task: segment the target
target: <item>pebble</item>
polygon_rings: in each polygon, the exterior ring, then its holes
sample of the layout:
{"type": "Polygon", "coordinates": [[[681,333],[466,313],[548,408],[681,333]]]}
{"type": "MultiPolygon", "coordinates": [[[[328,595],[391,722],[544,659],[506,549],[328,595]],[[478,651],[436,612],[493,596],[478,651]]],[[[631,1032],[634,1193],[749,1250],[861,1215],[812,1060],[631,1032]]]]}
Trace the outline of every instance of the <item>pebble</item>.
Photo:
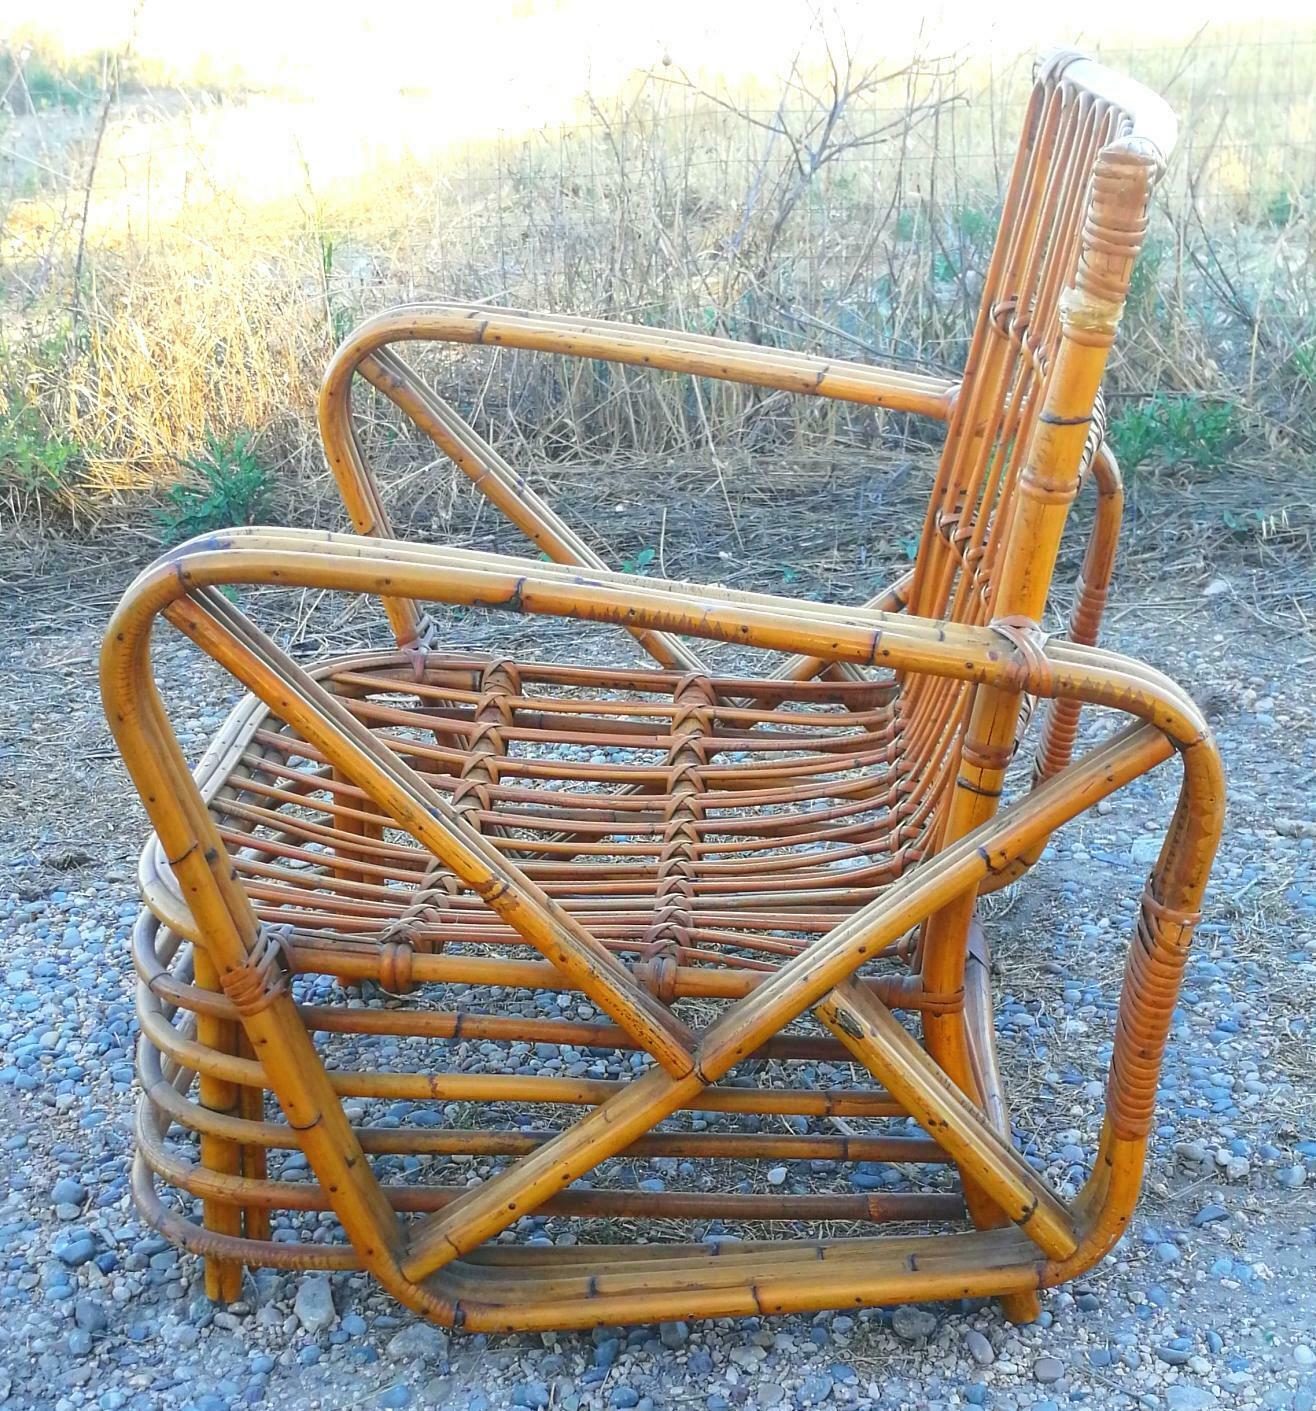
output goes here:
{"type": "Polygon", "coordinates": [[[891,1317],[891,1325],[896,1335],[909,1342],[919,1342],[930,1338],[936,1330],[937,1318],[926,1309],[913,1305],[900,1305],[893,1310],[891,1317]]]}
{"type": "Polygon", "coordinates": [[[815,1371],[806,1375],[796,1394],[796,1404],[801,1407],[810,1407],[822,1405],[832,1394],[834,1381],[830,1373],[823,1371],[815,1371]]]}
{"type": "Polygon", "coordinates": [[[1036,1381],[1043,1384],[1050,1384],[1056,1382],[1064,1375],[1065,1365],[1061,1360],[1053,1356],[1046,1355],[1038,1358],[1033,1364],[1033,1375],[1036,1381]]]}
{"type": "Polygon", "coordinates": [[[428,1323],[415,1323],[395,1334],[387,1344],[387,1354],[394,1360],[417,1361],[434,1361],[447,1360],[449,1345],[448,1336],[438,1327],[428,1323]]]}
{"type": "Polygon", "coordinates": [[[83,1297],[76,1300],[74,1306],[74,1316],[77,1327],[89,1333],[101,1333],[109,1326],[107,1316],[103,1306],[91,1298],[83,1297]]]}
{"type": "Polygon", "coordinates": [[[1206,1389],[1181,1382],[1173,1384],[1166,1389],[1166,1406],[1169,1411],[1209,1411],[1217,1405],[1217,1400],[1214,1394],[1206,1389]]]}
{"type": "Polygon", "coordinates": [[[85,1202],[87,1195],[86,1188],[79,1182],[69,1177],[65,1177],[56,1182],[51,1191],[51,1203],[57,1206],[72,1206],[79,1207],[85,1202]]]}
{"type": "Polygon", "coordinates": [[[1293,1351],[1293,1359],[1297,1366],[1305,1371],[1316,1365],[1316,1352],[1308,1344],[1297,1344],[1293,1351]]]}
{"type": "Polygon", "coordinates": [[[659,1337],[663,1346],[670,1350],[677,1350],[685,1346],[689,1336],[689,1330],[687,1324],[682,1321],[668,1321],[660,1324],[659,1331],[659,1337]]]}
{"type": "Polygon", "coordinates": [[[990,1366],[995,1360],[995,1352],[989,1339],[979,1330],[971,1328],[965,1333],[965,1342],[966,1348],[974,1362],[980,1366],[990,1366]]]}
{"type": "Polygon", "coordinates": [[[304,1330],[314,1336],[330,1327],[337,1320],[330,1280],[325,1275],[307,1275],[302,1277],[294,1303],[294,1314],[304,1330]]]}

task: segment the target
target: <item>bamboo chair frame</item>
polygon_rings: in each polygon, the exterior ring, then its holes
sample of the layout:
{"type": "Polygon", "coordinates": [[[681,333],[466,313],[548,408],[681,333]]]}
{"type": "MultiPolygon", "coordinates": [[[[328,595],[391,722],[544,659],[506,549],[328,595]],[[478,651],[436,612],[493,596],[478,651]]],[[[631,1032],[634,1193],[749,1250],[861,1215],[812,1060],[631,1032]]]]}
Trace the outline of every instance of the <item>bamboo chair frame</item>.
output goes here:
{"type": "Polygon", "coordinates": [[[133,935],[142,1034],[134,1193],[149,1222],[204,1260],[211,1297],[235,1298],[244,1265],[367,1270],[404,1304],[450,1327],[528,1330],[995,1295],[1018,1320],[1036,1313],[1037,1291],[1088,1270],[1116,1241],[1135,1207],[1173,1004],[1224,815],[1221,764],[1202,716],[1185,692],[1150,667],[1094,646],[1120,525],[1119,470],[1102,442],[1099,384],[1174,121],[1159,99],[1068,52],[1041,65],[964,381],[956,383],[705,337],[482,307],[431,305],[397,310],[363,325],[337,353],[323,384],[320,429],[357,535],[238,529],[183,544],[138,576],[109,625],[101,664],[106,715],[156,831],[141,859],[145,907],[133,935]],[[507,346],[663,368],[925,415],[947,422],[947,442],[913,572],[862,608],[613,573],[407,365],[395,345],[421,340],[507,346]],[[1183,766],[1179,802],[1143,899],[1121,999],[1100,1144],[1087,1185],[1066,1204],[1012,1147],[976,896],[1020,878],[1057,828],[1174,754],[1183,766]],[[358,375],[393,402],[518,525],[548,561],[397,541],[355,431],[350,392],[358,375]],[[960,1189],[831,1194],[616,1190],[579,1184],[621,1153],[695,1159],[926,1163],[957,1168],[960,1189]],[[428,605],[461,605],[608,623],[633,634],[656,666],[614,670],[444,653],[428,605]],[[302,666],[237,609],[225,588],[282,585],[380,597],[398,646],[302,666]],[[499,1239],[531,1213],[564,1219],[915,1222],[939,1232],[726,1243],[517,1245],[499,1239]],[[631,1079],[368,1067],[361,1048],[380,1039],[566,1044],[635,1055],[631,1079]],[[195,772],[189,772],[150,672],[152,626],[162,616],[247,690],[195,772]],[[376,981],[393,992],[453,984],[580,996],[599,1013],[588,1020],[445,1009],[444,990],[421,990],[424,1007],[370,1010],[293,992],[295,975],[376,981]],[[414,1128],[349,1120],[343,1099],[537,1104],[582,1115],[558,1130],[414,1128]],[[1039,628],[1069,506],[1085,477],[1099,494],[1067,643],[1039,628]],[[737,1131],[662,1124],[685,1113],[915,1120],[925,1133],[737,1131]],[[477,1155],[509,1163],[471,1188],[379,1179],[373,1160],[477,1155]],[[757,1080],[757,1065],[851,1059],[876,1085],[829,1090],[757,1080]],[[1005,772],[1032,699],[1047,705],[1031,788],[1001,806],[1005,772]],[[686,638],[787,654],[762,677],[716,677],[686,638]],[[271,1240],[270,1211],[333,1212],[345,1242],[271,1240]],[[1081,705],[1122,711],[1128,726],[1074,759],[1081,705]],[[303,1151],[315,1180],[270,1174],[270,1152],[303,1151]],[[156,1180],[200,1200],[201,1224],[164,1203],[156,1180]],[[315,1033],[350,1041],[350,1066],[328,1065],[315,1033]],[[895,1015],[919,1014],[922,1044],[895,1015]],[[718,1010],[697,1028],[691,1003],[718,1010]],[[621,761],[581,753],[603,742],[621,761]],[[173,1141],[192,1132],[196,1159],[173,1141]]]}

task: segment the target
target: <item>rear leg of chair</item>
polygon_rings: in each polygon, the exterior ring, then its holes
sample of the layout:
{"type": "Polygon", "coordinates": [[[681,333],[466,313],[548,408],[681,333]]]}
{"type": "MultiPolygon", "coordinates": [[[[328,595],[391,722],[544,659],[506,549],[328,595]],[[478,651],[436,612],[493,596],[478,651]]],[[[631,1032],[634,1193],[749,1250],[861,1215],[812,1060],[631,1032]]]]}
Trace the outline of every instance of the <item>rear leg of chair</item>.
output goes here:
{"type": "MultiPolygon", "coordinates": [[[[384,824],[369,798],[355,796],[360,792],[353,788],[351,793],[340,797],[347,808],[338,818],[336,824],[337,830],[367,842],[382,841],[384,824]]],[[[371,879],[361,868],[361,853],[355,846],[347,845],[336,852],[332,874],[337,878],[352,881],[366,881],[371,879]]],[[[330,775],[334,781],[350,786],[350,782],[336,770],[330,775]]]]}
{"type": "MultiPolygon", "coordinates": [[[[980,923],[975,919],[971,926],[965,972],[964,1011],[966,1040],[984,1114],[1004,1139],[1009,1140],[1011,1135],[1009,1108],[995,1040],[995,1019],[990,980],[990,953],[980,923]]],[[[1021,1324],[1035,1322],[1041,1311],[1041,1299],[1036,1291],[1029,1290],[1001,1296],[1001,1306],[1006,1317],[1011,1323],[1021,1324]]]]}
{"type": "MultiPolygon", "coordinates": [[[[266,1147],[255,1144],[244,1144],[241,1148],[241,1172],[246,1179],[265,1180],[269,1174],[266,1147]]],[[[238,1087],[238,1114],[247,1121],[260,1122],[265,1118],[264,1089],[250,1086],[238,1087]]],[[[270,1239],[270,1212],[262,1206],[249,1205],[244,1208],[244,1232],[247,1239],[266,1240],[270,1239]]],[[[239,1050],[242,1057],[253,1060],[256,1055],[244,1030],[240,1035],[239,1050]]]]}
{"type": "MultiPolygon", "coordinates": [[[[211,1300],[228,1303],[240,1297],[243,1267],[239,1262],[208,1256],[205,1261],[205,1292],[211,1300]]],[[[243,1174],[243,1151],[238,1144],[212,1134],[202,1134],[200,1141],[200,1161],[208,1170],[230,1176],[243,1174]]],[[[239,1090],[237,1085],[202,1072],[198,1079],[200,1103],[209,1109],[227,1115],[237,1115],[240,1107],[239,1090]]],[[[238,1026],[235,1022],[202,1013],[197,1016],[197,1036],[200,1043],[221,1052],[236,1053],[238,1045],[238,1026]]],[[[203,1207],[203,1222],[206,1229],[225,1235],[236,1236],[243,1233],[243,1210],[235,1203],[206,1200],[203,1207]]],[[[207,955],[198,946],[194,960],[196,984],[203,988],[220,992],[217,972],[207,955]]]]}

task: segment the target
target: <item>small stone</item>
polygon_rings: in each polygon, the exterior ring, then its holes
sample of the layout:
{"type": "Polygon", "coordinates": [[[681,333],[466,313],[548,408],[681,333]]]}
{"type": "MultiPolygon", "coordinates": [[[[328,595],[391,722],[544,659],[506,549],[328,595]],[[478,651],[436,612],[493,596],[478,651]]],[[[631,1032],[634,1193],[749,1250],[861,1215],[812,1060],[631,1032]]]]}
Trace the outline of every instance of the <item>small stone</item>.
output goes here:
{"type": "Polygon", "coordinates": [[[335,1322],[336,1316],[329,1279],[322,1275],[312,1275],[302,1279],[294,1304],[294,1312],[302,1327],[313,1336],[325,1330],[335,1322]]]}
{"type": "Polygon", "coordinates": [[[770,1169],[767,1174],[767,1181],[771,1186],[778,1187],[785,1183],[789,1172],[785,1166],[777,1166],[770,1169]]]}
{"type": "Polygon", "coordinates": [[[90,1298],[83,1297],[76,1300],[74,1307],[75,1324],[80,1329],[91,1334],[104,1332],[108,1324],[107,1314],[101,1304],[90,1298]]]}
{"type": "Polygon", "coordinates": [[[411,1390],[405,1385],[400,1383],[387,1388],[379,1394],[377,1401],[378,1407],[391,1409],[407,1407],[411,1402],[412,1398],[411,1390]]]}
{"type": "Polygon", "coordinates": [[[1056,1382],[1063,1376],[1065,1369],[1064,1363],[1058,1358],[1048,1355],[1037,1358],[1033,1365],[1033,1373],[1035,1380],[1042,1384],[1050,1384],[1056,1382]]]}
{"type": "Polygon", "coordinates": [[[1163,841],[1161,835],[1144,835],[1134,839],[1129,850],[1131,859],[1136,863],[1143,865],[1152,865],[1156,863],[1159,857],[1163,841]]]}
{"type": "Polygon", "coordinates": [[[57,1249],[57,1255],[62,1263],[71,1268],[77,1268],[89,1262],[95,1256],[96,1250],[94,1241],[89,1237],[84,1236],[73,1240],[57,1249]]]}
{"type": "Polygon", "coordinates": [[[809,1407],[821,1405],[831,1395],[833,1388],[833,1378],[826,1372],[811,1372],[805,1378],[796,1394],[796,1404],[800,1407],[809,1407]]]}
{"type": "Polygon", "coordinates": [[[989,1366],[995,1361],[995,1352],[989,1339],[980,1331],[976,1329],[970,1329],[965,1336],[965,1344],[970,1356],[974,1362],[980,1366],[989,1366]]]}
{"type": "Polygon", "coordinates": [[[1224,1206],[1212,1203],[1202,1207],[1193,1218],[1194,1225],[1200,1227],[1227,1218],[1229,1212],[1224,1206]]]}
{"type": "Polygon", "coordinates": [[[611,1405],[619,1411],[626,1411],[637,1406],[640,1400],[639,1393],[632,1387],[625,1385],[620,1385],[613,1390],[611,1396],[611,1405]]]}
{"type": "Polygon", "coordinates": [[[1171,1264],[1180,1262],[1182,1255],[1177,1245],[1168,1241],[1162,1241],[1156,1245],[1156,1255],[1161,1262],[1171,1264]]]}
{"type": "Polygon", "coordinates": [[[391,1359],[404,1361],[432,1361],[445,1360],[448,1353],[448,1338],[439,1328],[427,1323],[417,1323],[404,1328],[393,1336],[387,1345],[387,1353],[391,1359]]]}
{"type": "Polygon", "coordinates": [[[1178,1367],[1187,1365],[1190,1354],[1188,1349],[1168,1345],[1166,1346],[1158,1346],[1155,1350],[1156,1358],[1167,1365],[1178,1367]]]}
{"type": "Polygon", "coordinates": [[[539,1411],[550,1404],[548,1387],[541,1383],[522,1383],[512,1389],[511,1399],[513,1406],[531,1408],[531,1411],[539,1411]]]}
{"type": "Polygon", "coordinates": [[[1316,1366],[1316,1352],[1308,1344],[1298,1344],[1293,1351],[1293,1360],[1299,1368],[1306,1370],[1316,1366]]]}
{"type": "Polygon", "coordinates": [[[1166,1404],[1169,1411],[1208,1411],[1217,1405],[1215,1395],[1202,1388],[1183,1383],[1175,1383],[1168,1387],[1166,1393],[1166,1404]]]}
{"type": "Polygon", "coordinates": [[[659,1337],[663,1346],[670,1350],[677,1350],[684,1346],[689,1337],[689,1330],[687,1324],[683,1321],[668,1321],[660,1324],[659,1331],[659,1337]]]}
{"type": "Polygon", "coordinates": [[[69,1177],[65,1177],[56,1182],[51,1191],[51,1203],[56,1206],[65,1206],[69,1205],[79,1207],[85,1202],[87,1194],[85,1187],[77,1181],[69,1177]]]}
{"type": "Polygon", "coordinates": [[[901,1305],[892,1311],[891,1320],[892,1328],[898,1337],[910,1342],[924,1341],[932,1336],[937,1326],[936,1316],[925,1309],[912,1305],[901,1305]]]}
{"type": "Polygon", "coordinates": [[[92,1350],[93,1340],[90,1333],[81,1329],[76,1329],[68,1336],[68,1349],[70,1354],[77,1357],[85,1356],[92,1350]]]}

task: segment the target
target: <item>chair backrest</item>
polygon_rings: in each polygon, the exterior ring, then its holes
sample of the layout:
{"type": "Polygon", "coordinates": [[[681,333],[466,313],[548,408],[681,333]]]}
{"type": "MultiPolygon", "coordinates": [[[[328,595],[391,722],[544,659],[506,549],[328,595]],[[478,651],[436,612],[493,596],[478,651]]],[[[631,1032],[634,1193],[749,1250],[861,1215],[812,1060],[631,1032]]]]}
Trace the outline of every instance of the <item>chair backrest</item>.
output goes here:
{"type": "MultiPolygon", "coordinates": [[[[1149,200],[1174,139],[1176,122],[1169,108],[1151,91],[1070,50],[1042,60],[1030,98],[962,380],[926,515],[905,605],[916,615],[972,626],[1007,619],[1041,621],[1064,520],[1085,463],[1099,450],[1104,430],[1099,382],[1145,229],[1149,200]]],[[[949,815],[974,693],[970,684],[920,676],[906,682],[901,695],[901,762],[934,848],[960,835],[949,815]]],[[[1074,710],[1060,732],[1073,736],[1074,710]]],[[[1048,749],[1063,764],[1067,749],[1048,749]]]]}
{"type": "MultiPolygon", "coordinates": [[[[1086,242],[1099,250],[1105,238],[1090,219],[1094,179],[1102,154],[1114,144],[1143,153],[1147,197],[1173,143],[1176,123],[1167,105],[1151,91],[1072,51],[1061,51],[1040,62],[1010,178],[961,387],[927,513],[909,597],[909,610],[915,614],[978,625],[994,616],[998,574],[1022,467],[1042,409],[1061,337],[1061,297],[1074,283],[1086,242]]],[[[1101,439],[1103,419],[1098,398],[1085,454],[1091,456],[1101,439]]]]}

